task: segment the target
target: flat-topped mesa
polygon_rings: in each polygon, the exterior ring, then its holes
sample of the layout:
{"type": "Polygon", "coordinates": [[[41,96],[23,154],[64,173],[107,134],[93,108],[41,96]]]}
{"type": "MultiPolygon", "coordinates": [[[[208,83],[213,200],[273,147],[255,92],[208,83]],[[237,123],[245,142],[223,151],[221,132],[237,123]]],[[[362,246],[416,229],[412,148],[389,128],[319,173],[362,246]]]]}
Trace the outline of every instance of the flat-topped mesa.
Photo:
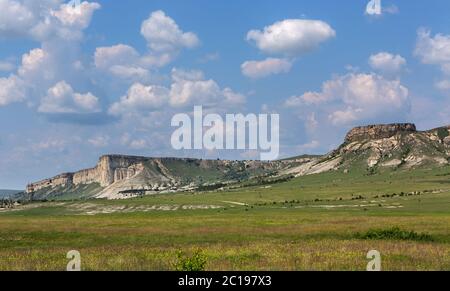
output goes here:
{"type": "Polygon", "coordinates": [[[346,142],[351,142],[364,140],[375,139],[389,138],[399,133],[412,133],[417,131],[415,124],[409,123],[395,123],[397,124],[392,124],[372,125],[353,128],[347,135],[345,139],[346,142]]]}
{"type": "Polygon", "coordinates": [[[102,187],[106,187],[117,181],[125,179],[128,177],[133,176],[143,168],[142,164],[147,161],[153,158],[149,158],[132,156],[110,155],[105,155],[100,158],[96,166],[93,168],[83,170],[73,173],[66,173],[55,177],[27,185],[27,193],[34,192],[45,188],[64,187],[74,185],[97,183],[102,187]]]}

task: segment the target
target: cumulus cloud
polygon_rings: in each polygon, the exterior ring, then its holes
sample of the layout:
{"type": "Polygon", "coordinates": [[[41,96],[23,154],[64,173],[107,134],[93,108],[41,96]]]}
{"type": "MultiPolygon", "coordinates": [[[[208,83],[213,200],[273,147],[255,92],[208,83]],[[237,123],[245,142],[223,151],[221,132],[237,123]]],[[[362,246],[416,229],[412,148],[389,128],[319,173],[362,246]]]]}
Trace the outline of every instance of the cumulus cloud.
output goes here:
{"type": "Polygon", "coordinates": [[[395,74],[400,72],[406,64],[406,60],[402,56],[398,55],[394,55],[390,53],[386,52],[381,52],[370,56],[369,60],[369,64],[373,69],[383,73],[390,74],[395,74]]]}
{"type": "Polygon", "coordinates": [[[169,91],[167,88],[159,86],[146,86],[140,83],[134,83],[129,89],[126,95],[122,97],[120,101],[113,104],[110,108],[109,112],[114,115],[119,115],[124,114],[138,110],[154,110],[160,108],[168,102],[169,98],[169,91]]]}
{"type": "Polygon", "coordinates": [[[95,10],[100,9],[100,4],[96,3],[90,3],[85,1],[85,2],[80,3],[79,7],[75,7],[69,4],[62,4],[59,10],[51,11],[51,14],[57,18],[64,26],[73,28],[84,29],[88,27],[91,21],[93,14],[95,10]]]}
{"type": "Polygon", "coordinates": [[[137,62],[139,58],[139,53],[132,47],[127,45],[121,44],[108,47],[97,47],[95,54],[94,59],[96,67],[102,69],[109,69],[116,65],[123,65],[133,64],[137,62]]]}
{"type": "Polygon", "coordinates": [[[178,79],[171,85],[170,96],[170,105],[174,107],[180,107],[189,106],[195,104],[202,104],[205,106],[210,106],[213,104],[217,103],[222,95],[222,92],[219,86],[214,80],[190,79],[178,79]]]}
{"type": "Polygon", "coordinates": [[[205,81],[203,74],[199,71],[187,71],[176,69],[172,70],[172,78],[174,82],[172,83],[170,91],[170,105],[174,107],[182,107],[194,105],[212,106],[214,105],[221,104],[225,106],[231,106],[245,103],[245,96],[235,92],[232,89],[228,88],[221,89],[217,82],[211,79],[205,81]]]}
{"type": "Polygon", "coordinates": [[[295,19],[289,19],[280,21],[266,27],[262,30],[250,30],[247,35],[247,40],[255,43],[256,46],[263,52],[269,54],[283,55],[291,57],[296,57],[302,55],[315,49],[322,43],[336,36],[336,34],[330,25],[325,22],[317,20],[295,19]]]}
{"type": "Polygon", "coordinates": [[[233,106],[245,104],[246,97],[242,94],[235,92],[229,88],[222,89],[213,79],[206,80],[204,76],[203,72],[195,70],[188,71],[179,69],[173,69],[171,73],[172,79],[172,84],[168,87],[153,85],[146,86],[141,83],[135,83],[129,89],[126,95],[110,107],[109,113],[113,115],[126,115],[145,110],[148,111],[161,110],[173,108],[184,108],[195,105],[212,106],[216,106],[219,104],[222,106],[233,106]]]}
{"type": "Polygon", "coordinates": [[[389,80],[379,75],[373,74],[354,74],[352,73],[337,77],[322,84],[322,92],[308,92],[300,96],[295,96],[288,99],[284,104],[289,107],[303,107],[314,106],[322,110],[329,110],[328,119],[335,125],[349,124],[355,121],[368,120],[385,116],[391,116],[403,114],[409,110],[409,91],[397,80],[389,80]]]}
{"type": "Polygon", "coordinates": [[[137,51],[133,47],[123,44],[120,44],[108,47],[101,47],[97,48],[94,57],[95,67],[104,72],[107,72],[113,76],[122,79],[136,81],[147,81],[150,77],[150,72],[148,68],[146,68],[145,64],[137,51]]]}
{"type": "Polygon", "coordinates": [[[100,111],[99,101],[98,98],[89,92],[85,94],[76,93],[71,86],[64,81],[61,81],[54,86],[48,90],[48,94],[41,101],[38,111],[42,113],[52,113],[50,114],[59,113],[95,113],[100,111]]]}
{"type": "Polygon", "coordinates": [[[40,47],[32,49],[27,53],[23,54],[21,62],[16,71],[10,78],[3,78],[2,82],[6,84],[1,91],[3,105],[13,102],[28,101],[31,106],[35,104],[34,100],[40,100],[38,111],[48,113],[90,113],[99,111],[98,98],[90,93],[82,94],[75,92],[69,84],[75,84],[87,87],[92,85],[89,79],[86,68],[82,61],[83,57],[80,52],[80,44],[83,38],[83,32],[90,24],[94,11],[100,8],[99,3],[83,1],[78,8],[63,3],[59,0],[46,0],[38,1],[0,0],[0,38],[21,38],[39,41],[40,47]]]}
{"type": "Polygon", "coordinates": [[[192,32],[183,32],[174,20],[166,15],[163,11],[159,10],[159,11],[152,12],[148,19],[143,22],[141,28],[141,33],[148,43],[148,45],[153,51],[158,52],[176,51],[183,48],[194,48],[199,44],[199,40],[196,34],[192,32]]]}
{"type": "Polygon", "coordinates": [[[88,26],[91,20],[94,11],[100,8],[100,4],[93,2],[89,2],[85,1],[81,3],[79,9],[63,3],[59,0],[25,1],[13,0],[0,0],[0,36],[7,37],[30,37],[36,40],[44,41],[55,37],[68,40],[80,39],[82,35],[82,30],[88,26]]]}
{"type": "Polygon", "coordinates": [[[0,0],[0,36],[11,36],[24,34],[28,32],[36,23],[36,16],[30,8],[23,3],[18,1],[8,0],[0,0]]]}
{"type": "Polygon", "coordinates": [[[262,61],[247,61],[242,64],[241,68],[243,75],[244,75],[250,78],[257,79],[266,77],[271,75],[283,73],[287,73],[291,70],[292,66],[292,62],[286,59],[272,58],[268,58],[262,61]]]}
{"type": "MultiPolygon", "coordinates": [[[[418,36],[415,51],[415,55],[420,59],[422,63],[426,64],[439,66],[446,78],[450,77],[450,35],[438,34],[432,36],[430,30],[420,29],[418,32],[418,36]]],[[[437,83],[436,82],[436,87],[441,90],[448,90],[448,86],[449,80],[443,80],[437,83]]]]}
{"type": "Polygon", "coordinates": [[[423,29],[418,31],[418,37],[416,46],[415,53],[420,58],[423,63],[428,64],[435,64],[439,65],[443,64],[450,63],[450,35],[438,34],[434,36],[431,36],[431,32],[423,29]]]}
{"type": "Polygon", "coordinates": [[[25,79],[29,78],[33,78],[37,75],[40,77],[44,76],[44,78],[49,79],[53,77],[49,75],[49,67],[47,66],[49,61],[49,54],[44,50],[40,48],[36,48],[31,50],[27,53],[22,56],[22,61],[21,65],[18,70],[18,74],[25,79]]]}
{"type": "Polygon", "coordinates": [[[0,78],[0,106],[4,106],[8,105],[12,103],[24,101],[26,98],[24,85],[20,78],[14,75],[9,76],[11,77],[5,78],[0,78]]]}
{"type": "Polygon", "coordinates": [[[350,124],[355,121],[359,119],[358,114],[362,112],[362,109],[354,109],[350,107],[344,110],[338,110],[334,112],[331,113],[328,117],[330,121],[331,121],[333,125],[345,125],[350,124]]]}
{"type": "Polygon", "coordinates": [[[173,61],[183,48],[191,49],[195,47],[200,43],[198,38],[193,32],[183,32],[175,21],[160,10],[150,14],[149,18],[144,21],[141,26],[141,33],[147,42],[149,50],[141,54],[134,47],[124,44],[119,44],[108,47],[97,47],[94,57],[96,68],[104,72],[107,72],[114,77],[127,80],[134,82],[149,82],[151,78],[151,70],[162,67],[173,61]]]}

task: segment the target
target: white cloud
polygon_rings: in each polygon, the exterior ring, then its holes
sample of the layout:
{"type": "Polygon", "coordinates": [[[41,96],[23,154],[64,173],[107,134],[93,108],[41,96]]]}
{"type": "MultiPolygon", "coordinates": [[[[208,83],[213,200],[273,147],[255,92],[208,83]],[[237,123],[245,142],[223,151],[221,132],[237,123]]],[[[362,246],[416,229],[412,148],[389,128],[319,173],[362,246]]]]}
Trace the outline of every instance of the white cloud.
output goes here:
{"type": "Polygon", "coordinates": [[[44,78],[49,78],[53,77],[44,72],[49,69],[46,65],[49,60],[49,56],[47,52],[40,48],[35,48],[37,49],[33,49],[28,53],[24,54],[22,57],[22,63],[18,70],[18,74],[23,78],[28,78],[32,77],[36,75],[42,76],[43,74],[48,76],[44,78]]]}
{"type": "Polygon", "coordinates": [[[175,108],[184,108],[196,105],[202,105],[206,107],[213,106],[217,106],[222,109],[228,106],[235,106],[244,104],[246,99],[245,95],[235,92],[229,88],[222,89],[213,79],[205,80],[203,72],[196,70],[188,71],[177,69],[173,69],[171,74],[172,76],[172,85],[168,88],[163,86],[151,85],[147,86],[140,83],[135,83],[129,88],[128,93],[110,107],[109,113],[113,115],[124,115],[131,114],[145,110],[152,111],[158,109],[162,110],[167,105],[166,109],[175,108]]]}
{"type": "Polygon", "coordinates": [[[14,99],[16,102],[28,99],[30,106],[33,106],[33,99],[41,99],[41,104],[38,109],[42,112],[97,112],[98,99],[90,93],[84,94],[73,92],[67,95],[67,104],[52,104],[51,99],[62,101],[62,97],[57,98],[48,94],[60,80],[65,80],[69,83],[83,84],[86,88],[92,85],[85,66],[82,61],[80,46],[83,36],[83,31],[90,24],[94,11],[100,8],[100,4],[85,1],[81,3],[80,10],[62,3],[62,0],[44,0],[40,1],[18,0],[0,0],[0,38],[24,38],[39,41],[41,46],[31,50],[22,56],[22,61],[15,73],[15,84],[20,83],[21,87],[14,99]]]}
{"type": "Polygon", "coordinates": [[[419,57],[424,64],[437,65],[441,66],[442,70],[446,72],[450,65],[450,35],[438,34],[434,36],[431,36],[431,32],[423,29],[418,31],[418,37],[415,51],[415,55],[419,57]]]}
{"type": "Polygon", "coordinates": [[[168,102],[169,98],[169,91],[167,88],[159,86],[145,86],[139,83],[134,83],[129,89],[127,95],[123,96],[120,101],[115,103],[110,107],[109,112],[114,115],[119,115],[141,110],[154,110],[160,108],[168,102]]]}
{"type": "Polygon", "coordinates": [[[151,78],[151,69],[162,67],[173,61],[182,49],[196,47],[199,43],[198,37],[193,32],[183,32],[174,20],[166,15],[163,11],[159,10],[150,14],[149,18],[144,21],[141,26],[141,34],[146,39],[149,50],[141,55],[135,48],[128,45],[120,44],[108,47],[101,47],[97,48],[94,57],[96,68],[117,78],[123,79],[134,82],[149,82],[151,78]]]}
{"type": "Polygon", "coordinates": [[[362,109],[359,109],[355,110],[351,108],[349,108],[345,110],[338,110],[332,113],[328,116],[329,120],[331,121],[333,125],[343,125],[350,124],[355,121],[359,119],[357,115],[362,112],[362,109]]]}
{"type": "Polygon", "coordinates": [[[211,79],[205,80],[202,71],[187,71],[176,69],[172,69],[172,76],[173,82],[170,91],[170,105],[174,107],[182,107],[196,105],[202,105],[206,107],[221,104],[220,107],[237,105],[245,103],[245,96],[235,92],[229,88],[221,89],[217,82],[211,79]]]}
{"type": "Polygon", "coordinates": [[[409,110],[409,91],[397,80],[388,80],[379,75],[373,74],[356,74],[350,73],[333,79],[324,83],[321,92],[308,92],[302,95],[289,98],[284,104],[289,107],[307,108],[312,105],[323,111],[330,111],[328,115],[330,121],[334,124],[347,124],[357,120],[371,119],[391,115],[399,115],[409,110]]]}
{"type": "Polygon", "coordinates": [[[235,105],[242,105],[246,103],[246,96],[240,93],[238,93],[234,92],[231,88],[225,88],[222,92],[225,98],[224,99],[224,103],[228,105],[234,106],[235,105]]]}
{"type": "Polygon", "coordinates": [[[150,71],[141,67],[129,66],[121,66],[117,65],[110,68],[110,71],[113,75],[118,77],[122,79],[135,80],[148,80],[150,77],[150,71]]]}
{"type": "Polygon", "coordinates": [[[336,36],[336,34],[329,24],[318,20],[292,19],[282,20],[269,26],[265,27],[263,31],[259,30],[252,30],[247,33],[247,41],[253,41],[259,49],[265,53],[283,55],[293,57],[302,55],[317,48],[322,43],[336,36]]]}
{"type": "Polygon", "coordinates": [[[11,77],[5,78],[0,78],[0,106],[5,106],[15,102],[23,102],[26,98],[24,85],[20,78],[14,75],[9,76],[11,77]]]}
{"type": "Polygon", "coordinates": [[[28,37],[36,40],[43,41],[56,37],[61,39],[70,40],[80,39],[82,36],[82,30],[88,26],[92,18],[93,12],[101,7],[98,3],[85,1],[81,3],[79,11],[74,7],[63,3],[59,0],[44,0],[40,1],[16,0],[0,0],[0,36],[7,37],[28,37]]]}
{"type": "Polygon", "coordinates": [[[62,4],[59,10],[50,12],[51,14],[57,18],[64,26],[70,27],[74,27],[78,29],[84,29],[88,27],[91,21],[93,14],[95,10],[100,9],[100,4],[96,3],[90,3],[85,1],[81,3],[79,7],[75,7],[72,5],[66,4],[62,4]]]}
{"type": "Polygon", "coordinates": [[[199,81],[204,80],[205,77],[203,72],[199,70],[185,70],[174,68],[171,72],[171,76],[173,80],[176,84],[178,82],[189,81],[199,81]]]}
{"type": "Polygon", "coordinates": [[[383,73],[391,74],[395,74],[401,71],[406,64],[406,60],[402,56],[398,55],[394,55],[390,53],[385,52],[381,52],[370,56],[369,60],[369,64],[373,69],[383,73]]]}
{"type": "Polygon", "coordinates": [[[180,107],[187,106],[195,104],[202,104],[205,106],[209,106],[217,102],[222,95],[220,88],[215,81],[210,79],[211,80],[179,80],[172,84],[170,94],[170,104],[175,107],[180,107]]]}
{"type": "MultiPolygon", "coordinates": [[[[421,28],[418,32],[418,37],[416,45],[415,54],[424,64],[435,65],[439,66],[444,75],[448,78],[450,75],[450,35],[437,34],[434,36],[432,36],[430,31],[421,28]]],[[[447,91],[450,89],[450,81],[446,79],[436,83],[435,87],[440,90],[447,91]]]]}
{"type": "MultiPolygon", "coordinates": [[[[298,107],[304,105],[319,104],[327,101],[331,97],[326,94],[324,94],[316,92],[307,92],[302,95],[298,96],[293,96],[289,98],[285,101],[285,106],[288,107],[298,107]]],[[[326,86],[330,83],[325,83],[323,86],[323,91],[327,91],[326,86]]]]}
{"type": "Polygon", "coordinates": [[[199,44],[199,40],[196,34],[192,32],[183,32],[174,20],[166,15],[163,11],[159,10],[151,13],[150,17],[142,23],[141,29],[141,33],[147,41],[149,46],[153,51],[158,52],[177,51],[183,48],[194,48],[199,44]]]}
{"type": "Polygon", "coordinates": [[[148,81],[150,78],[150,71],[147,69],[138,52],[133,47],[122,44],[108,47],[101,47],[97,48],[94,56],[94,60],[96,68],[104,72],[106,72],[117,78],[134,81],[148,81]]]}
{"type": "Polygon", "coordinates": [[[116,65],[121,65],[126,66],[124,65],[134,64],[138,61],[139,57],[139,53],[132,47],[127,45],[121,44],[108,47],[97,47],[94,58],[95,64],[97,68],[106,70],[116,65]]]}
{"type": "Polygon", "coordinates": [[[284,59],[272,58],[268,58],[262,61],[247,61],[242,64],[241,68],[243,75],[255,79],[263,78],[271,75],[283,73],[287,73],[291,70],[292,64],[290,60],[284,59]]]}
{"type": "Polygon", "coordinates": [[[64,81],[61,81],[54,86],[48,90],[48,94],[41,101],[38,111],[42,113],[96,113],[100,111],[99,101],[98,98],[89,92],[85,94],[76,93],[71,86],[64,81]]]}
{"type": "Polygon", "coordinates": [[[17,1],[9,0],[0,0],[0,36],[9,36],[20,35],[28,32],[31,27],[35,24],[36,18],[35,14],[26,6],[22,3],[17,1]]]}

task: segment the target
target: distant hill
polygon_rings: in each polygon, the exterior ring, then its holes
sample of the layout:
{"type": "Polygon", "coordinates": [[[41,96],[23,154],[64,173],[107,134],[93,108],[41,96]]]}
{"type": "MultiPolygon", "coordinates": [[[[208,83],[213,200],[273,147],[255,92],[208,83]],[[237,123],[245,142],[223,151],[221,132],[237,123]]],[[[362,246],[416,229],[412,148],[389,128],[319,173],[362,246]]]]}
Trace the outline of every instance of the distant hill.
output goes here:
{"type": "Polygon", "coordinates": [[[440,167],[450,164],[450,126],[442,127],[426,131],[417,131],[415,124],[387,124],[385,125],[372,125],[354,128],[347,135],[343,144],[335,150],[330,153],[308,163],[300,165],[289,170],[290,173],[297,175],[306,175],[320,173],[325,171],[334,170],[366,172],[372,174],[382,171],[412,170],[416,168],[425,167],[440,167]]]}
{"type": "Polygon", "coordinates": [[[31,184],[27,186],[28,199],[62,199],[95,198],[122,199],[148,194],[161,193],[168,193],[201,189],[215,189],[229,183],[235,183],[263,175],[275,174],[282,169],[280,162],[243,161],[209,160],[172,158],[158,158],[116,155],[106,155],[101,157],[94,168],[83,170],[73,173],[66,173],[31,184]]]}
{"type": "Polygon", "coordinates": [[[10,190],[0,189],[0,199],[3,198],[9,197],[11,196],[19,193],[23,191],[17,190],[10,190]]]}
{"type": "Polygon", "coordinates": [[[102,156],[95,167],[74,173],[66,173],[28,185],[26,194],[21,198],[38,200],[47,199],[69,199],[94,198],[121,199],[156,193],[170,193],[184,191],[209,191],[231,186],[264,184],[284,181],[293,177],[323,173],[328,171],[363,172],[370,174],[382,171],[412,170],[419,167],[440,167],[450,164],[450,127],[442,127],[427,131],[417,131],[414,124],[389,124],[385,125],[373,125],[354,128],[347,135],[343,144],[335,150],[323,156],[305,155],[274,162],[209,160],[167,158],[154,158],[130,156],[108,155],[102,156]]]}

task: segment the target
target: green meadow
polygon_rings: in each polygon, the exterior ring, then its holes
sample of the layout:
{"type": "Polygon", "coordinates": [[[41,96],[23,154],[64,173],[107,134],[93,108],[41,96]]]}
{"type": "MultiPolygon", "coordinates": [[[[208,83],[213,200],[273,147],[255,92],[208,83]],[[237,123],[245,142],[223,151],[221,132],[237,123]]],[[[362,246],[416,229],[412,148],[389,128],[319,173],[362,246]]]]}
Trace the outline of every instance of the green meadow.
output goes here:
{"type": "Polygon", "coordinates": [[[177,252],[181,251],[187,256],[199,250],[206,259],[205,270],[365,270],[369,260],[365,257],[370,250],[378,250],[381,254],[383,270],[450,270],[450,167],[409,171],[388,171],[381,173],[352,172],[346,173],[337,171],[297,178],[281,183],[261,186],[243,187],[225,191],[157,195],[118,201],[94,200],[55,201],[30,203],[11,210],[0,209],[0,270],[65,270],[68,262],[66,255],[71,249],[81,252],[82,270],[174,270],[177,263],[177,252]]]}

